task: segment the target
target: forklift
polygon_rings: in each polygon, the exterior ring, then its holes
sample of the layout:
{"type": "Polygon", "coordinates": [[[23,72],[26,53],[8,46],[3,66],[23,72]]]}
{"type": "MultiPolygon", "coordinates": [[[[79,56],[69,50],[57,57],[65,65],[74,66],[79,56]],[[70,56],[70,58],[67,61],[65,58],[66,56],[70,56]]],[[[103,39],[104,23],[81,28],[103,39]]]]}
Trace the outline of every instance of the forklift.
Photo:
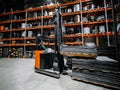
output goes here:
{"type": "Polygon", "coordinates": [[[35,51],[35,72],[43,74],[57,78],[61,77],[60,76],[60,72],[61,73],[63,72],[64,64],[63,56],[61,55],[60,54],[60,47],[62,40],[62,33],[60,19],[61,19],[60,14],[60,10],[58,9],[56,9],[54,13],[53,18],[55,26],[54,33],[55,31],[55,50],[50,49],[52,48],[47,48],[43,45],[42,41],[43,43],[43,40],[47,40],[49,43],[49,39],[43,36],[39,35],[38,36],[36,39],[37,47],[37,49],[35,51]]]}
{"type": "Polygon", "coordinates": [[[43,40],[49,41],[49,39],[42,36],[36,38],[39,38],[35,40],[38,42],[36,42],[38,47],[41,47],[39,48],[35,51],[35,72],[36,72],[48,75],[54,77],[59,78],[61,73],[64,74],[65,74],[64,72],[65,70],[63,69],[66,69],[64,61],[64,57],[67,57],[67,62],[69,63],[68,66],[70,68],[72,68],[72,65],[71,58],[75,57],[80,58],[80,57],[85,58],[96,58],[97,56],[97,51],[95,47],[78,46],[70,46],[64,45],[62,44],[63,40],[62,35],[63,32],[62,28],[61,19],[60,8],[57,8],[54,13],[53,18],[53,19],[55,26],[54,33],[55,31],[55,50],[52,50],[49,48],[46,49],[42,43],[43,40]],[[39,43],[40,41],[40,45],[39,43]]]}

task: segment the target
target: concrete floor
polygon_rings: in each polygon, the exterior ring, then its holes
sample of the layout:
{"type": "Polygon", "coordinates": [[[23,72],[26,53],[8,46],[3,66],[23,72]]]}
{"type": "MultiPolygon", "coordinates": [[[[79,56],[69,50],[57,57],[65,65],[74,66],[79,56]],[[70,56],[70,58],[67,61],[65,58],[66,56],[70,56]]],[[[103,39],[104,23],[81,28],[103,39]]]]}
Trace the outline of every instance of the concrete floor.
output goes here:
{"type": "Polygon", "coordinates": [[[61,75],[61,78],[59,79],[54,78],[47,76],[39,74],[34,72],[34,59],[14,59],[0,58],[0,90],[109,90],[101,87],[100,87],[84,83],[72,80],[70,76],[61,75]]]}

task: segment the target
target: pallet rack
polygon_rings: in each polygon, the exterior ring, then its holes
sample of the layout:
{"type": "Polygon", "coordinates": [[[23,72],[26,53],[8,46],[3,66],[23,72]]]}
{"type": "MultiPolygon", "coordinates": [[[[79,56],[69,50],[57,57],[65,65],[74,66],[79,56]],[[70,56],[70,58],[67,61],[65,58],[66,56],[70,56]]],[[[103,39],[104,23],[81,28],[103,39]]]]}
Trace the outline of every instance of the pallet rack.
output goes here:
{"type": "MultiPolygon", "coordinates": [[[[35,41],[37,32],[43,32],[42,34],[45,32],[49,32],[54,31],[54,24],[46,25],[43,24],[43,23],[46,19],[47,21],[52,18],[52,15],[44,15],[44,11],[48,11],[48,12],[52,10],[53,12],[55,9],[55,8],[59,7],[63,8],[72,7],[77,4],[79,4],[80,11],[65,12],[61,12],[62,20],[63,22],[64,18],[74,17],[75,15],[79,15],[82,20],[82,17],[88,14],[92,14],[103,13],[105,14],[105,19],[103,20],[90,22],[82,22],[80,19],[80,22],[64,23],[61,24],[66,28],[80,28],[81,30],[81,32],[80,33],[66,34],[63,35],[63,39],[66,39],[66,41],[62,43],[68,45],[81,45],[85,44],[85,39],[88,38],[95,38],[96,40],[95,42],[98,47],[99,45],[99,38],[103,37],[107,37],[108,46],[112,45],[111,44],[111,41],[110,43],[109,38],[113,37],[115,35],[114,32],[115,31],[109,31],[108,26],[109,22],[111,25],[113,22],[112,18],[111,20],[107,19],[107,13],[111,12],[112,11],[112,7],[106,7],[106,4],[103,5],[103,7],[91,9],[86,10],[82,10],[82,9],[88,2],[92,2],[92,0],[78,0],[76,1],[68,2],[64,4],[58,4],[42,6],[37,8],[29,8],[25,10],[17,11],[13,11],[1,14],[0,13],[0,17],[6,17],[9,19],[0,21],[0,26],[4,26],[4,30],[0,30],[0,33],[5,34],[11,33],[9,34],[15,33],[19,33],[19,34],[25,31],[28,32],[28,31],[32,31],[35,35],[34,35],[31,37],[11,37],[13,36],[7,37],[7,38],[3,36],[4,37],[0,39],[0,42],[11,42],[9,43],[0,44],[1,49],[2,48],[11,47],[19,48],[17,47],[24,47],[24,53],[25,55],[26,48],[31,47],[35,47],[36,45],[36,43],[35,42],[29,43],[25,43],[28,41],[35,41]],[[84,34],[83,32],[83,28],[84,26],[93,27],[98,26],[103,24],[106,25],[107,29],[107,31],[102,33],[92,33],[84,34]],[[37,25],[33,27],[25,28],[17,27],[19,28],[13,28],[5,29],[6,24],[7,25],[14,24],[20,24],[25,23],[27,24],[32,22],[40,22],[41,24],[42,25],[37,25]],[[14,21],[13,17],[10,21],[10,18],[8,18],[10,15],[15,16],[21,16],[21,18],[19,19],[15,19],[14,21]],[[36,12],[41,14],[36,16],[38,17],[28,17],[28,15],[29,13],[33,15],[34,15],[35,11],[36,12]],[[69,41],[71,38],[77,39],[76,38],[80,39],[80,41],[79,42],[73,41],[69,41]],[[13,43],[15,44],[10,43],[13,41],[18,41],[21,43],[13,43]],[[68,41],[67,40],[68,38],[68,41]]],[[[49,46],[54,46],[54,42],[51,43],[45,42],[44,41],[44,45],[49,46]]],[[[49,38],[53,40],[54,41],[54,36],[50,36],[50,35],[46,37],[49,38]]],[[[118,35],[120,35],[120,32],[118,32],[118,35]]],[[[104,4],[105,3],[107,2],[104,0],[104,4]]],[[[116,21],[119,22],[119,20],[116,21]]]]}

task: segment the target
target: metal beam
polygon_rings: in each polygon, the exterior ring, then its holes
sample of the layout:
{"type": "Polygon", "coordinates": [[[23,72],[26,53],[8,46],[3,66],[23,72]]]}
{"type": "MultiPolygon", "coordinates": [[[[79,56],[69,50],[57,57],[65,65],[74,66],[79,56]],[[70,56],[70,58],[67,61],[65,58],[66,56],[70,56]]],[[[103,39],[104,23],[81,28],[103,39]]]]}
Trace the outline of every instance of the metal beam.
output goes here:
{"type": "Polygon", "coordinates": [[[115,12],[114,2],[115,1],[111,0],[112,10],[113,22],[113,30],[115,34],[115,40],[116,52],[116,57],[117,61],[119,61],[120,64],[119,55],[119,49],[118,36],[117,27],[116,23],[116,19],[115,15],[116,17],[115,12]]]}

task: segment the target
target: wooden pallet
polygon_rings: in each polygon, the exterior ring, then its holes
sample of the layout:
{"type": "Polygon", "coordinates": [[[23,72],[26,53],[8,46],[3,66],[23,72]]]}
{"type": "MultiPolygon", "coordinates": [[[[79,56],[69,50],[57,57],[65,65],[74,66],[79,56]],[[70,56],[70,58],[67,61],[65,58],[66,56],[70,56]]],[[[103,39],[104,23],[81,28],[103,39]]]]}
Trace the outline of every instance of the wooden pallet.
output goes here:
{"type": "Polygon", "coordinates": [[[75,57],[85,57],[96,58],[97,56],[97,54],[93,54],[81,53],[68,52],[65,52],[61,51],[60,54],[64,56],[75,57]]]}
{"type": "Polygon", "coordinates": [[[92,47],[82,46],[61,46],[60,49],[60,54],[65,56],[74,57],[83,57],[92,58],[96,58],[97,56],[97,52],[96,47],[92,47]]]}

